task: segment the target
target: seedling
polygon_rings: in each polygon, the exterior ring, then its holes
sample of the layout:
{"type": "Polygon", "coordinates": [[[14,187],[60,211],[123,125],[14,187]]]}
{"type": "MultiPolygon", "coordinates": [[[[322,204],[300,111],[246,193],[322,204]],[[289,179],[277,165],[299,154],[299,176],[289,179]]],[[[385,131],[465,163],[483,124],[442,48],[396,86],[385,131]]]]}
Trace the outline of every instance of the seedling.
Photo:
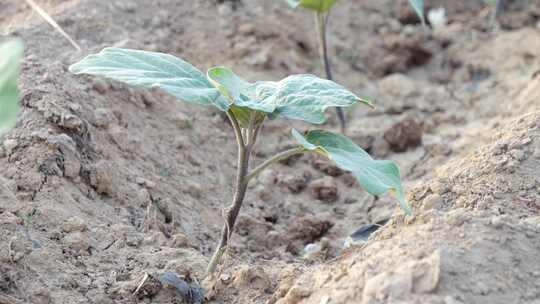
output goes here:
{"type": "Polygon", "coordinates": [[[171,94],[180,100],[202,105],[211,105],[226,113],[235,135],[238,148],[237,169],[234,193],[231,205],[224,210],[225,223],[222,232],[221,239],[207,268],[207,274],[212,275],[227,247],[249,183],[262,171],[270,165],[293,155],[311,152],[320,154],[334,161],[340,168],[351,172],[365,190],[374,195],[379,195],[389,191],[394,194],[405,212],[410,213],[401,184],[399,170],[396,164],[390,161],[373,160],[367,153],[344,136],[321,130],[310,131],[303,134],[292,128],[292,135],[298,142],[298,146],[278,153],[250,170],[249,161],[263,123],[265,119],[284,118],[301,120],[319,125],[325,121],[324,110],[329,107],[346,107],[359,103],[372,106],[370,101],[360,98],[335,82],[307,74],[291,75],[279,81],[260,81],[251,83],[234,74],[230,69],[223,67],[213,67],[208,70],[206,76],[196,68],[184,60],[167,54],[116,48],[106,48],[97,54],[89,56],[70,67],[70,71],[76,74],[87,74],[103,76],[133,85],[145,87],[158,87],[171,94]]]}
{"type": "Polygon", "coordinates": [[[494,7],[495,7],[495,15],[497,16],[502,12],[505,0],[484,0],[485,3],[494,7]]]}
{"type": "Polygon", "coordinates": [[[492,27],[495,26],[497,18],[499,17],[503,10],[505,4],[505,0],[484,0],[485,3],[495,8],[492,14],[491,15],[491,20],[490,22],[492,27]]]}
{"type": "Polygon", "coordinates": [[[17,40],[11,40],[0,44],[0,135],[4,134],[9,129],[14,125],[19,110],[18,99],[17,81],[20,73],[20,64],[23,54],[23,45],[21,41],[17,40]]]}
{"type": "MultiPolygon", "coordinates": [[[[333,80],[332,68],[330,59],[328,55],[328,47],[326,31],[327,31],[327,25],[329,18],[329,14],[332,7],[338,0],[286,0],[289,5],[293,8],[302,7],[313,11],[315,16],[315,27],[316,29],[319,47],[319,54],[325,70],[325,75],[328,80],[333,80]]],[[[420,18],[423,25],[425,24],[423,9],[423,0],[409,0],[409,1],[420,18]]],[[[340,107],[336,107],[336,112],[340,123],[341,133],[344,133],[346,128],[346,122],[344,114],[340,107]]]]}

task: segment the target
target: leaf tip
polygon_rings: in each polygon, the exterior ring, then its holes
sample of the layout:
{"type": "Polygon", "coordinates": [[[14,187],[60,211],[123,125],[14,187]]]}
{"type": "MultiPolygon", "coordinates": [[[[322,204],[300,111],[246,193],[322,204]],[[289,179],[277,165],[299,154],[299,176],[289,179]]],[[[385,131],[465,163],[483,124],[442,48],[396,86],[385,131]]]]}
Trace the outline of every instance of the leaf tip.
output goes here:
{"type": "Polygon", "coordinates": [[[394,194],[399,203],[400,208],[404,211],[406,215],[412,215],[412,210],[408,203],[407,202],[403,193],[402,190],[392,189],[391,190],[392,194],[394,194]]]}
{"type": "Polygon", "coordinates": [[[300,1],[296,0],[286,0],[287,4],[292,8],[294,9],[298,7],[300,3],[300,1]]]}
{"type": "Polygon", "coordinates": [[[360,102],[364,104],[369,107],[369,108],[374,109],[376,108],[373,103],[371,99],[359,97],[358,100],[358,102],[360,102]]]}
{"type": "Polygon", "coordinates": [[[24,51],[24,45],[21,39],[13,39],[7,43],[7,48],[10,48],[14,50],[13,52],[18,56],[22,56],[22,55],[24,51]]]}
{"type": "Polygon", "coordinates": [[[79,63],[75,63],[71,65],[68,68],[68,70],[70,73],[77,74],[77,64],[79,63]]]}
{"type": "Polygon", "coordinates": [[[401,207],[407,216],[408,215],[412,215],[412,210],[406,201],[402,201],[404,202],[400,202],[401,206],[401,207]]]}

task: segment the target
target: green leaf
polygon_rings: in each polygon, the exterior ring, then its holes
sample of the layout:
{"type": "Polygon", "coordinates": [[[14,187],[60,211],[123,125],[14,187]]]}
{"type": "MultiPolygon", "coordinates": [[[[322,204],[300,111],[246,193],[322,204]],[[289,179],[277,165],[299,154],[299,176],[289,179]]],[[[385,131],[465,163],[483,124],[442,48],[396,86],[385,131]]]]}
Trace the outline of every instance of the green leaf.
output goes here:
{"type": "Polygon", "coordinates": [[[260,98],[257,94],[255,85],[246,81],[235,74],[230,69],[223,67],[213,67],[208,70],[207,75],[209,80],[220,92],[224,96],[229,100],[232,105],[240,107],[244,107],[263,112],[270,113],[276,108],[273,105],[260,102],[260,98]]]}
{"type": "Polygon", "coordinates": [[[204,74],[192,65],[181,59],[168,54],[127,49],[115,48],[105,48],[100,53],[88,56],[79,62],[70,66],[69,70],[76,74],[84,74],[97,75],[124,82],[131,85],[140,86],[149,88],[156,87],[160,88],[181,100],[202,105],[213,105],[224,111],[228,110],[228,104],[221,96],[218,90],[209,83],[204,74]]]}
{"type": "Polygon", "coordinates": [[[324,112],[328,107],[345,107],[360,102],[373,106],[370,101],[358,97],[343,87],[330,80],[322,79],[312,75],[303,74],[290,76],[278,82],[268,81],[262,81],[252,84],[239,77],[226,67],[215,67],[208,70],[207,75],[209,80],[228,100],[232,107],[241,107],[247,110],[241,111],[237,108],[235,112],[240,112],[242,117],[249,117],[247,109],[267,114],[271,118],[280,117],[307,121],[313,123],[323,123],[325,119],[324,112]]]}
{"type": "Polygon", "coordinates": [[[389,191],[396,197],[399,202],[401,207],[408,215],[412,212],[405,199],[404,192],[401,185],[399,169],[394,162],[386,160],[373,160],[370,155],[359,147],[346,137],[323,130],[310,131],[304,136],[293,128],[292,134],[305,149],[319,153],[334,161],[339,168],[352,172],[362,187],[368,192],[374,195],[379,195],[389,191]]]}
{"type": "Polygon", "coordinates": [[[17,83],[20,71],[20,62],[23,56],[23,45],[21,41],[17,40],[11,40],[0,45],[0,135],[1,135],[14,125],[19,109],[17,83]]]}
{"type": "Polygon", "coordinates": [[[424,10],[424,0],[409,0],[409,2],[417,14],[420,19],[422,23],[422,25],[425,25],[424,10]]]}
{"type": "Polygon", "coordinates": [[[224,96],[229,100],[231,104],[240,99],[242,92],[245,92],[251,85],[250,83],[239,77],[235,74],[229,69],[225,67],[212,67],[207,72],[207,77],[211,84],[224,96]]]}
{"type": "Polygon", "coordinates": [[[253,84],[246,81],[235,74],[229,69],[225,67],[212,67],[207,72],[207,78],[222,95],[229,101],[232,112],[235,117],[239,122],[242,127],[247,127],[250,119],[254,114],[256,119],[255,123],[260,122],[264,117],[265,113],[271,113],[275,107],[257,101],[253,84]]]}
{"type": "Polygon", "coordinates": [[[334,5],[337,0],[286,0],[289,5],[294,8],[299,7],[299,6],[305,8],[313,10],[322,13],[327,12],[334,5]]]}
{"type": "Polygon", "coordinates": [[[360,98],[342,86],[332,81],[319,78],[313,75],[304,74],[290,76],[278,82],[259,82],[255,84],[255,93],[256,99],[265,104],[274,105],[274,110],[270,115],[271,118],[278,117],[301,120],[316,124],[324,123],[325,119],[324,113],[327,108],[332,107],[347,107],[360,102],[372,107],[374,107],[369,100],[360,98]]]}
{"type": "Polygon", "coordinates": [[[324,112],[328,107],[345,107],[360,102],[372,106],[370,101],[360,98],[343,87],[330,80],[322,79],[312,75],[292,75],[278,82],[268,81],[257,82],[252,84],[239,77],[226,67],[215,67],[208,70],[206,77],[198,70],[187,62],[173,56],[160,53],[114,48],[106,48],[99,53],[89,56],[70,67],[70,71],[77,74],[87,74],[103,76],[133,85],[147,87],[158,87],[168,92],[181,100],[204,105],[213,105],[224,111],[231,109],[240,122],[244,126],[255,111],[259,119],[267,115],[271,118],[279,117],[302,120],[314,123],[323,123],[325,119],[324,112]]]}

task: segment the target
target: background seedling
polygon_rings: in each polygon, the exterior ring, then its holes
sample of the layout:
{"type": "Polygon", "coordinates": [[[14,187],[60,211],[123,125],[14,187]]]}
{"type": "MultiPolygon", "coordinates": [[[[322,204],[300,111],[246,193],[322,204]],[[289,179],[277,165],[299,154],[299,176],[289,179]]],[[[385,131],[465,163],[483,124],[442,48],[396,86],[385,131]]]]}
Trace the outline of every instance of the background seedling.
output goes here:
{"type": "MultiPolygon", "coordinates": [[[[326,31],[327,33],[327,25],[329,18],[329,14],[332,7],[338,0],[286,0],[289,5],[293,8],[302,7],[313,11],[315,16],[315,26],[319,43],[319,52],[323,66],[324,66],[326,78],[329,80],[333,80],[331,61],[328,55],[328,45],[326,31]]],[[[415,11],[418,15],[423,25],[425,25],[423,0],[409,0],[415,11]]],[[[342,133],[344,133],[346,128],[346,120],[342,109],[336,106],[336,111],[339,121],[342,133]]]]}
{"type": "Polygon", "coordinates": [[[425,25],[424,6],[424,0],[408,0],[411,5],[420,19],[421,22],[424,27],[425,25]]]}
{"type": "Polygon", "coordinates": [[[484,2],[494,7],[495,7],[495,11],[494,15],[497,16],[502,12],[504,5],[505,1],[503,0],[484,0],[484,2]]]}
{"type": "Polygon", "coordinates": [[[362,99],[336,83],[307,74],[291,75],[279,81],[260,81],[251,83],[234,74],[230,69],[223,67],[211,67],[205,75],[189,63],[181,59],[167,54],[116,48],[106,48],[98,54],[91,55],[70,67],[70,71],[77,74],[100,75],[130,84],[146,87],[159,87],[183,101],[204,105],[212,105],[225,112],[232,126],[238,147],[237,172],[232,203],[224,211],[225,224],[223,228],[220,242],[207,268],[207,274],[212,275],[227,247],[249,183],[254,178],[265,168],[273,163],[296,154],[315,152],[333,160],[340,168],[352,172],[362,187],[371,194],[378,195],[390,191],[395,195],[403,209],[409,214],[410,210],[405,200],[397,165],[390,161],[373,160],[367,153],[344,136],[321,130],[310,131],[303,134],[293,129],[292,134],[299,144],[297,147],[278,153],[251,170],[249,165],[250,157],[265,119],[284,118],[301,120],[319,125],[325,121],[324,111],[329,107],[346,107],[361,102],[371,107],[370,101],[362,99]]]}
{"type": "Polygon", "coordinates": [[[18,99],[17,82],[20,71],[20,64],[23,54],[23,45],[21,41],[17,40],[11,40],[0,44],[0,136],[14,125],[19,108],[18,99]]]}
{"type": "Polygon", "coordinates": [[[495,26],[498,17],[499,17],[503,10],[505,2],[505,0],[484,0],[485,3],[494,7],[493,13],[491,15],[491,20],[490,22],[492,27],[495,26]]]}

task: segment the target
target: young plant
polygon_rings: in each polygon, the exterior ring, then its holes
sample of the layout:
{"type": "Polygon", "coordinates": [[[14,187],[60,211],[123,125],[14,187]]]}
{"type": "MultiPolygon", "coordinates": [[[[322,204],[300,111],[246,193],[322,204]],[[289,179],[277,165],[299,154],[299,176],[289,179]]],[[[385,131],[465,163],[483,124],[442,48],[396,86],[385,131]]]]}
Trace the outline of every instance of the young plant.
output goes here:
{"type": "Polygon", "coordinates": [[[390,161],[373,160],[368,154],[346,137],[321,130],[310,131],[303,134],[292,128],[292,135],[298,142],[298,146],[278,153],[251,170],[249,162],[262,125],[265,119],[284,118],[301,120],[319,125],[325,121],[324,110],[329,107],[346,107],[360,102],[371,107],[371,102],[361,99],[337,83],[306,74],[289,76],[279,81],[260,81],[251,83],[234,74],[230,69],[223,67],[211,67],[205,75],[186,61],[168,54],[116,48],[106,48],[97,54],[89,56],[70,67],[70,71],[76,74],[87,74],[103,76],[133,85],[147,87],[158,87],[171,94],[180,100],[202,105],[211,105],[226,113],[232,126],[238,147],[237,170],[232,204],[224,210],[225,223],[223,227],[220,241],[208,266],[207,274],[212,275],[218,265],[232,235],[235,223],[247,190],[248,183],[269,165],[293,155],[309,152],[318,153],[334,161],[340,168],[352,172],[364,189],[375,196],[390,191],[395,195],[401,206],[406,212],[410,212],[401,186],[399,170],[396,164],[390,161]]]}
{"type": "Polygon", "coordinates": [[[484,0],[485,3],[495,8],[492,14],[491,15],[491,20],[490,22],[492,27],[494,26],[498,17],[499,17],[503,10],[505,3],[505,1],[503,0],[484,0]]]}
{"type": "Polygon", "coordinates": [[[11,40],[0,44],[0,136],[14,125],[19,108],[18,99],[17,81],[20,73],[20,64],[23,54],[23,45],[21,41],[17,40],[11,40]]]}
{"type": "MultiPolygon", "coordinates": [[[[332,68],[330,59],[328,55],[327,30],[327,25],[331,8],[338,0],[286,0],[289,5],[293,8],[302,7],[313,11],[315,16],[315,24],[319,47],[319,54],[325,70],[325,75],[328,80],[333,80],[332,68]]],[[[423,25],[425,24],[423,8],[423,0],[409,0],[409,1],[420,18],[423,25]]],[[[346,121],[342,108],[336,107],[336,112],[340,123],[341,133],[345,133],[346,121]]]]}

